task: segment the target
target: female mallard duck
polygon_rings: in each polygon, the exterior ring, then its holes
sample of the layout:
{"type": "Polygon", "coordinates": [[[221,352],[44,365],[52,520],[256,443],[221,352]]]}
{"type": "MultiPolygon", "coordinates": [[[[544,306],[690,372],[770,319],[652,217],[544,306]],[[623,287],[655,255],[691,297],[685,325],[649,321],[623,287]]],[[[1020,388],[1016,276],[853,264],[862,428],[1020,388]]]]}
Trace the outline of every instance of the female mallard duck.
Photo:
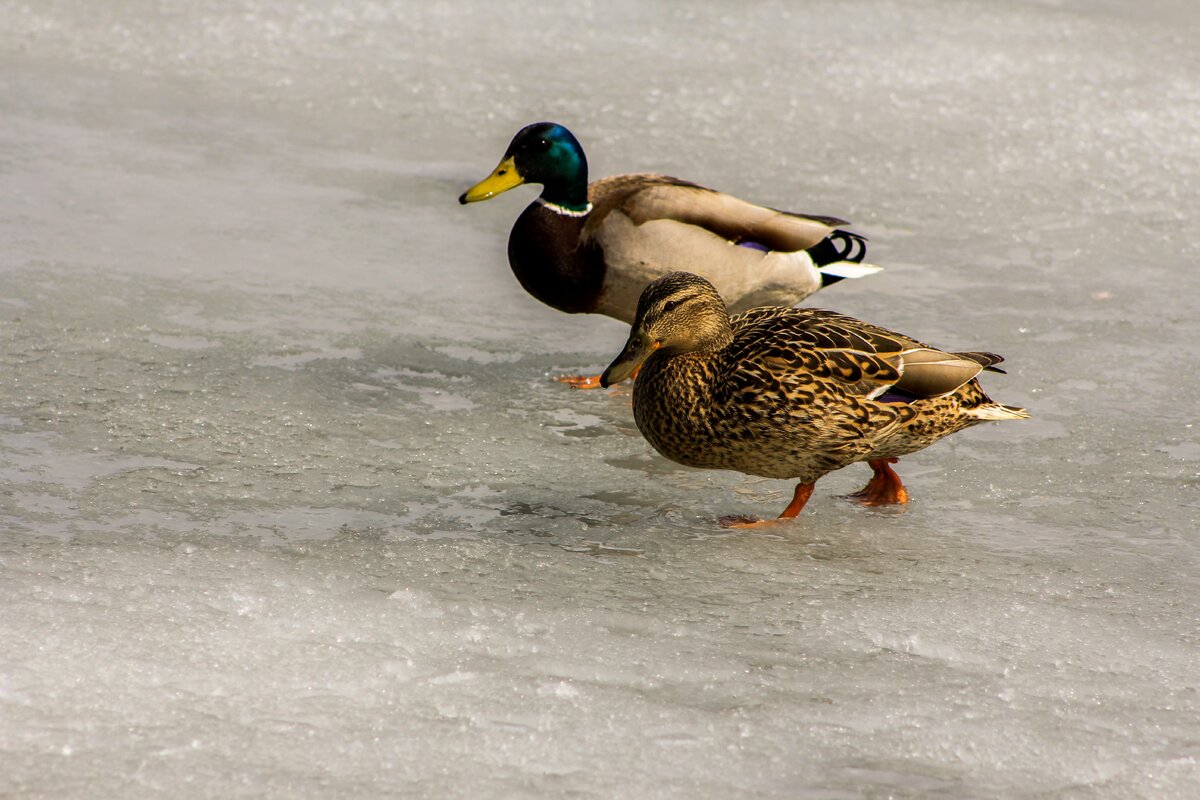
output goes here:
{"type": "MultiPolygon", "coordinates": [[[[997,355],[979,352],[945,353],[908,337],[834,312],[819,309],[759,308],[731,318],[713,285],[697,275],[675,272],[653,282],[642,292],[632,330],[624,349],[600,378],[604,387],[620,381],[641,366],[633,391],[633,411],[638,428],[659,454],[684,465],[703,468],[731,469],[763,477],[799,479],[793,499],[780,517],[795,517],[803,508],[820,476],[855,462],[867,461],[875,473],[855,498],[868,505],[907,503],[907,491],[889,464],[959,430],[983,421],[1028,418],[1026,410],[994,403],[982,390],[975,376],[1003,360],[997,355]]],[[[744,519],[726,524],[754,524],[744,519]]]]}
{"type": "Polygon", "coordinates": [[[486,200],[524,183],[543,184],[542,194],[519,216],[510,233],[508,252],[510,265],[521,285],[537,299],[564,312],[603,314],[632,323],[641,291],[652,279],[683,268],[702,275],[714,284],[731,309],[742,310],[761,305],[791,305],[839,279],[870,274],[879,268],[859,263],[865,254],[864,237],[836,228],[847,223],[833,217],[801,215],[766,208],[674,178],[653,174],[619,175],[588,184],[587,163],[582,147],[569,129],[550,121],[529,125],[516,134],[493,174],[460,196],[461,204],[486,200]]]}

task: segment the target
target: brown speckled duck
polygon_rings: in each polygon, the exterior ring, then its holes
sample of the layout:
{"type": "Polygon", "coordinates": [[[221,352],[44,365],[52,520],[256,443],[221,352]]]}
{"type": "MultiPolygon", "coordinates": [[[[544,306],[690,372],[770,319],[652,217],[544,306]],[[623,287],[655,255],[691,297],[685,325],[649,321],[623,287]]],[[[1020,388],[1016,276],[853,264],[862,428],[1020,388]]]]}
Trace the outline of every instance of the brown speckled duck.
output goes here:
{"type": "Polygon", "coordinates": [[[879,268],[861,263],[866,251],[864,237],[838,228],[847,222],[831,217],[796,214],[763,207],[679,179],[655,174],[623,174],[588,184],[587,160],[577,138],[561,124],[544,122],[528,125],[515,135],[500,163],[490,176],[460,196],[460,203],[481,202],[524,183],[542,184],[542,194],[519,216],[510,233],[507,256],[520,285],[542,302],[569,313],[599,313],[632,323],[641,291],[651,280],[684,268],[708,278],[734,312],[762,305],[792,305],[834,281],[875,273],[879,268]]]}
{"type": "MultiPolygon", "coordinates": [[[[1026,410],[991,402],[975,378],[983,370],[995,370],[1002,357],[986,352],[943,352],[898,333],[827,310],[772,307],[755,309],[731,318],[713,284],[698,276],[677,271],[650,283],[641,296],[630,337],[623,350],[600,378],[604,387],[625,379],[635,368],[642,367],[633,388],[633,409],[638,428],[660,454],[686,466],[735,470],[764,477],[799,480],[793,499],[780,518],[796,517],[803,508],[820,477],[854,462],[867,461],[875,473],[855,498],[867,505],[904,504],[909,495],[890,464],[952,433],[984,421],[1028,418],[1026,410]]],[[[739,527],[765,523],[728,517],[722,523],[739,527]]]]}

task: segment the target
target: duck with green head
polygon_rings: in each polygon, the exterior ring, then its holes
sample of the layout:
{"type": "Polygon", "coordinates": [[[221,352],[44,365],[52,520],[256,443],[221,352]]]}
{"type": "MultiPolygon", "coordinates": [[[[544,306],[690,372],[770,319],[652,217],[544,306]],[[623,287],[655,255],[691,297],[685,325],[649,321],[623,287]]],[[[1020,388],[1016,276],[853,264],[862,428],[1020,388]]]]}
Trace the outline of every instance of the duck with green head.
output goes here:
{"type": "Polygon", "coordinates": [[[509,262],[520,284],[537,299],[567,313],[601,313],[628,323],[633,320],[641,291],[654,279],[683,268],[709,279],[733,311],[764,305],[794,305],[825,285],[878,271],[876,267],[861,263],[865,250],[864,237],[838,228],[849,223],[833,217],[789,213],[764,207],[672,177],[655,174],[624,174],[588,183],[587,160],[579,141],[564,125],[542,121],[519,130],[493,173],[459,197],[462,204],[486,200],[524,183],[541,184],[542,194],[523,211],[511,230],[508,247],[509,262]]]}
{"type": "MultiPolygon", "coordinates": [[[[862,460],[873,468],[873,479],[854,498],[867,505],[907,504],[909,494],[890,465],[952,433],[985,421],[1028,418],[1026,410],[992,402],[975,378],[984,370],[996,371],[1002,357],[986,352],[943,352],[904,335],[835,312],[806,308],[757,308],[731,318],[713,285],[695,274],[672,273],[651,283],[642,294],[628,342],[600,379],[603,386],[619,382],[641,367],[633,388],[633,411],[638,428],[658,453],[681,464],[703,468],[730,469],[768,478],[792,478],[800,482],[781,519],[799,515],[820,476],[862,460]]],[[[765,523],[728,517],[723,522],[738,527],[765,523]]]]}

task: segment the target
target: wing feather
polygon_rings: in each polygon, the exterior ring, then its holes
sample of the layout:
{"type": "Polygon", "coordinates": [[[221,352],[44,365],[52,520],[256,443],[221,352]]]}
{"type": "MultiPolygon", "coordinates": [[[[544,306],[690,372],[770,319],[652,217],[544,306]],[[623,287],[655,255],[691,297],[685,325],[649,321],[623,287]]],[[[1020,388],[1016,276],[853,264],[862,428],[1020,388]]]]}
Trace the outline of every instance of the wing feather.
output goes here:
{"type": "Polygon", "coordinates": [[[755,309],[732,318],[736,335],[733,354],[734,358],[761,360],[777,371],[806,371],[818,377],[836,381],[846,392],[871,399],[894,387],[915,397],[937,397],[952,393],[1001,359],[990,353],[949,353],[929,346],[899,333],[834,312],[820,309],[777,308],[755,309]]]}
{"type": "Polygon", "coordinates": [[[609,213],[619,209],[638,225],[653,220],[672,220],[700,227],[734,243],[754,242],[774,251],[791,252],[809,249],[826,238],[836,226],[849,224],[842,220],[826,216],[811,216],[780,211],[751,203],[735,197],[668,176],[648,174],[618,175],[596,182],[589,187],[589,196],[594,208],[583,234],[586,239],[596,235],[609,213]]]}

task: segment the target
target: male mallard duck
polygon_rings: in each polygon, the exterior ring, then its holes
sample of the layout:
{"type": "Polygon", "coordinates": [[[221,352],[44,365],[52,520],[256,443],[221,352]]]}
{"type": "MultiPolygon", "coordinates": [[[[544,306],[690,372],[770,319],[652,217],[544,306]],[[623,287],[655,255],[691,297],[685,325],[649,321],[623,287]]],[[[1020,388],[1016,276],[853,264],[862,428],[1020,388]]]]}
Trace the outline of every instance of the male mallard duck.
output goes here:
{"type": "Polygon", "coordinates": [[[1000,356],[979,352],[945,353],[901,334],[828,310],[762,307],[731,318],[713,284],[693,274],[676,272],[652,282],[641,295],[633,328],[624,349],[600,378],[603,387],[624,380],[635,368],[642,367],[633,389],[633,411],[638,428],[660,454],[686,466],[735,470],[764,477],[799,479],[793,499],[780,517],[795,517],[804,507],[818,478],[854,462],[867,461],[875,473],[856,498],[868,506],[908,502],[907,490],[889,464],[959,430],[983,421],[1028,418],[1026,410],[994,403],[982,390],[975,376],[1003,360],[1000,356]]]}
{"type": "Polygon", "coordinates": [[[519,130],[493,173],[459,197],[461,204],[486,200],[524,183],[543,184],[542,194],[519,216],[510,233],[508,252],[510,265],[521,285],[537,299],[564,312],[605,314],[627,323],[632,322],[641,290],[653,279],[683,268],[702,275],[715,285],[731,309],[742,310],[762,305],[792,305],[829,283],[876,272],[878,268],[860,263],[865,253],[864,237],[836,228],[849,223],[832,217],[803,215],[769,209],[679,179],[655,174],[623,174],[588,184],[587,160],[577,138],[562,125],[542,121],[519,130]]]}

